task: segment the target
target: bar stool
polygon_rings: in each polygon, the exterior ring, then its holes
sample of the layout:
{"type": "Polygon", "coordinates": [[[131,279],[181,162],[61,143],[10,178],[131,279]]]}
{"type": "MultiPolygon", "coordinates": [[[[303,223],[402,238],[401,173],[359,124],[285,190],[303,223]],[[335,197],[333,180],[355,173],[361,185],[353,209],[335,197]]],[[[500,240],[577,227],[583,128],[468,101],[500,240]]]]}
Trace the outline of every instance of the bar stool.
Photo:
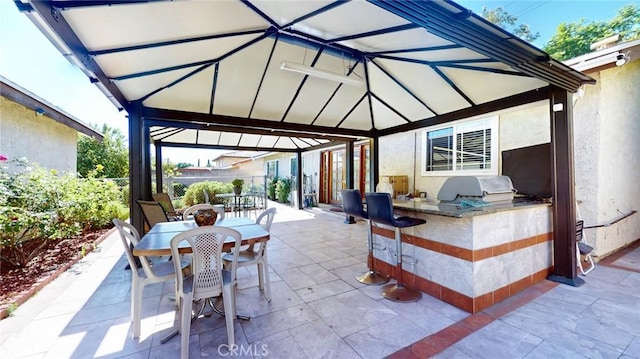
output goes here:
{"type": "Polygon", "coordinates": [[[378,285],[386,283],[389,281],[389,277],[381,273],[377,272],[374,268],[373,245],[371,226],[367,213],[364,210],[362,204],[362,198],[359,190],[341,190],[343,210],[346,215],[365,219],[367,226],[368,254],[368,271],[357,275],[355,279],[364,284],[371,285],[378,285]]]}
{"type": "Polygon", "coordinates": [[[366,193],[367,211],[370,221],[384,224],[395,228],[395,238],[397,249],[396,255],[397,277],[397,284],[390,283],[383,286],[380,291],[381,295],[387,299],[398,302],[411,302],[419,300],[422,295],[420,291],[406,288],[402,279],[402,255],[401,228],[411,227],[426,223],[425,219],[414,218],[405,216],[396,218],[393,214],[393,205],[391,195],[387,193],[366,193]]]}

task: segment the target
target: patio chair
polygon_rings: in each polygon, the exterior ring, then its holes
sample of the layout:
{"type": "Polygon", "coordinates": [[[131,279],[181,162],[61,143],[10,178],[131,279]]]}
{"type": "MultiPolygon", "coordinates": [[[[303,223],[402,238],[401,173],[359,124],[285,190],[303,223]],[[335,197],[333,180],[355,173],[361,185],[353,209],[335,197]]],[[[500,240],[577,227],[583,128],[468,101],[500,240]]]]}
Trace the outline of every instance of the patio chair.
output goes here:
{"type": "Polygon", "coordinates": [[[576,223],[576,246],[577,261],[579,269],[582,275],[586,275],[592,271],[595,267],[595,263],[592,257],[591,253],[594,248],[586,243],[585,237],[583,232],[584,230],[584,221],[579,219],[576,223]],[[585,270],[582,263],[583,259],[585,263],[586,261],[591,265],[585,270]]]}
{"type": "MultiPolygon", "coordinates": [[[[266,250],[268,241],[264,241],[256,244],[250,244],[246,249],[242,248],[239,253],[236,269],[232,272],[235,280],[237,269],[241,267],[245,267],[253,265],[257,265],[259,282],[259,287],[264,293],[264,295],[268,302],[271,301],[270,294],[270,284],[268,263],[266,250]]],[[[276,208],[272,207],[261,213],[256,220],[256,223],[263,227],[269,233],[276,212],[276,208]]],[[[232,269],[232,264],[234,257],[233,252],[224,254],[222,258],[224,262],[225,268],[232,269]]]]}
{"type": "Polygon", "coordinates": [[[218,215],[219,219],[225,218],[225,214],[224,207],[220,205],[216,206],[217,205],[205,204],[197,204],[187,208],[183,211],[182,215],[182,219],[185,220],[192,219],[194,212],[198,210],[209,209],[213,209],[218,215]]]}
{"type": "Polygon", "coordinates": [[[139,232],[130,224],[118,219],[114,219],[113,222],[119,233],[122,241],[132,274],[131,297],[131,310],[132,338],[140,337],[142,301],[144,288],[147,284],[159,283],[175,279],[176,266],[180,272],[190,264],[186,261],[181,261],[174,265],[174,261],[165,261],[157,263],[151,263],[146,256],[134,256],[131,250],[140,240],[139,232]],[[136,258],[140,263],[142,268],[136,268],[136,258]]]}
{"type": "Polygon", "coordinates": [[[152,194],[153,200],[157,202],[161,205],[165,212],[169,220],[182,220],[182,216],[179,210],[175,209],[171,200],[168,194],[163,192],[162,192],[152,194]]]}
{"type": "Polygon", "coordinates": [[[234,334],[235,302],[235,284],[231,271],[222,269],[221,256],[223,245],[229,236],[235,241],[233,253],[232,268],[235,268],[241,243],[241,233],[231,228],[215,226],[202,226],[178,234],[169,242],[173,258],[179,257],[178,246],[185,241],[192,247],[192,275],[186,276],[179,270],[176,262],[175,269],[180,274],[176,278],[177,297],[179,301],[179,314],[180,322],[179,331],[181,335],[181,358],[189,358],[189,340],[191,323],[201,314],[202,310],[192,318],[192,302],[203,301],[203,308],[206,303],[211,303],[212,298],[222,295],[227,333],[227,338],[229,347],[233,346],[235,342],[234,334]]]}
{"type": "Polygon", "coordinates": [[[155,224],[170,221],[161,205],[158,202],[152,201],[136,200],[136,202],[139,206],[143,214],[147,228],[145,232],[152,228],[155,224]]]}

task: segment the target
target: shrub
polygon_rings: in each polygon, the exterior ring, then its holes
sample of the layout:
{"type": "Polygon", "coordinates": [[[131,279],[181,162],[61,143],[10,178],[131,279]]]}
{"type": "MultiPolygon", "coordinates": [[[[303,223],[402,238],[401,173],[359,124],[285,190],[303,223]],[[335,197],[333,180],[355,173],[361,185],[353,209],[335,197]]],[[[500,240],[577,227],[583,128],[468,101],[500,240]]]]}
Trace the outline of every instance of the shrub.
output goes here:
{"type": "Polygon", "coordinates": [[[268,180],[267,185],[267,194],[269,199],[274,200],[276,199],[276,186],[278,181],[278,177],[277,176],[268,180]]]}
{"type": "Polygon", "coordinates": [[[55,240],[82,234],[89,230],[100,229],[110,226],[113,218],[128,219],[129,210],[121,202],[121,192],[117,185],[111,181],[96,178],[91,175],[85,179],[80,179],[70,174],[60,176],[54,171],[31,165],[25,161],[16,161],[15,172],[9,173],[4,166],[0,168],[0,260],[21,268],[38,255],[48,240],[55,240]]]}
{"type": "Polygon", "coordinates": [[[291,191],[291,182],[289,178],[284,178],[277,181],[275,192],[278,201],[284,203],[288,202],[289,195],[291,191]]]}
{"type": "Polygon", "coordinates": [[[221,198],[216,198],[214,194],[233,193],[233,189],[232,184],[213,181],[206,181],[204,182],[198,182],[190,185],[187,189],[183,198],[184,206],[191,206],[200,203],[205,203],[205,198],[203,190],[206,191],[212,204],[224,204],[225,199],[221,198]]]}

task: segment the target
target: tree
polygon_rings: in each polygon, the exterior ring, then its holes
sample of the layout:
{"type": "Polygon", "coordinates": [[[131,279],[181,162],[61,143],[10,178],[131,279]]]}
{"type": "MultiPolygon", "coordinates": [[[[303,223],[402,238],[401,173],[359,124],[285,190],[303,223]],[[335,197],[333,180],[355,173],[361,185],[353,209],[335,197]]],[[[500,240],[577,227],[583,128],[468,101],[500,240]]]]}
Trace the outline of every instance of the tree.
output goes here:
{"type": "Polygon", "coordinates": [[[619,9],[617,15],[610,21],[587,22],[583,18],[579,22],[571,23],[561,23],[558,27],[555,34],[551,39],[542,49],[558,60],[564,60],[585,54],[591,52],[590,45],[600,40],[619,34],[623,41],[630,41],[640,38],[640,8],[636,5],[626,5],[619,9]]]}
{"type": "Polygon", "coordinates": [[[515,25],[518,19],[517,16],[511,15],[501,7],[491,10],[490,11],[485,5],[482,10],[482,17],[488,21],[514,34],[524,40],[529,42],[533,42],[541,36],[538,32],[532,33],[528,25],[524,24],[515,25]]]}
{"type": "MultiPolygon", "coordinates": [[[[121,178],[128,177],[129,161],[128,151],[124,137],[118,129],[112,128],[104,124],[101,131],[104,136],[102,141],[85,136],[80,135],[78,140],[77,159],[77,171],[81,176],[86,177],[92,171],[98,170],[94,177],[105,178],[121,178]]],[[[97,131],[99,128],[94,127],[97,131]]]]}

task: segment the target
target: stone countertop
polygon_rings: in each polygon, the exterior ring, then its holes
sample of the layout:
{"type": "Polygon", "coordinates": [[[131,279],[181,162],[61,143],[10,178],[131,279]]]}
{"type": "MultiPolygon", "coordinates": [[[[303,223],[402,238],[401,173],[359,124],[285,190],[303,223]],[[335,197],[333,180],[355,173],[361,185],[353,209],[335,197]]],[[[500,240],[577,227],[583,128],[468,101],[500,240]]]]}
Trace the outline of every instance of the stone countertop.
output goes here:
{"type": "Polygon", "coordinates": [[[511,201],[505,201],[493,203],[479,207],[470,207],[464,206],[459,203],[429,202],[417,200],[393,200],[394,209],[423,213],[442,216],[459,218],[490,214],[505,211],[541,206],[551,206],[551,203],[546,201],[522,198],[516,198],[511,201]]]}

